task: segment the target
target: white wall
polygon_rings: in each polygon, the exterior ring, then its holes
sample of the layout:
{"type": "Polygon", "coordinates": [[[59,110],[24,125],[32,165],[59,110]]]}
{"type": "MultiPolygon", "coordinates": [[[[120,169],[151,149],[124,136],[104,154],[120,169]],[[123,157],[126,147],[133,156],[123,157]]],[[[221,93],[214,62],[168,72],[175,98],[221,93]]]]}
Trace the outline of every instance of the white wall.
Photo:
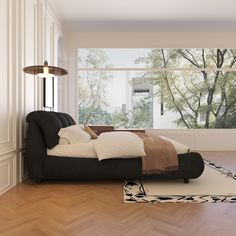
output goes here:
{"type": "Polygon", "coordinates": [[[236,44],[235,38],[236,36],[236,32],[72,32],[68,34],[68,42],[70,43],[70,47],[78,47],[85,48],[89,47],[112,48],[156,48],[203,48],[225,48],[223,47],[235,48],[236,44]]]}
{"type": "Polygon", "coordinates": [[[197,151],[236,151],[236,147],[235,143],[236,139],[236,129],[212,129],[208,130],[200,129],[182,129],[184,130],[178,129],[156,129],[159,134],[183,143],[191,147],[192,150],[197,151]]]}
{"type": "MultiPolygon", "coordinates": [[[[28,113],[34,110],[42,109],[42,81],[34,76],[23,73],[22,68],[26,66],[37,64],[42,64],[46,55],[44,56],[43,44],[44,32],[44,12],[45,0],[1,0],[0,5],[0,13],[1,17],[0,26],[0,95],[0,194],[8,190],[21,180],[24,174],[23,171],[23,154],[26,138],[26,125],[25,118],[28,113]]],[[[47,34],[48,36],[47,46],[48,50],[47,55],[47,60],[52,63],[56,62],[57,39],[62,35],[61,24],[53,7],[48,3],[47,19],[48,30],[47,34]]]]}
{"type": "MultiPolygon", "coordinates": [[[[236,48],[236,32],[72,32],[67,34],[68,55],[70,59],[68,60],[69,66],[69,78],[67,87],[68,99],[67,97],[68,111],[75,119],[77,115],[77,106],[76,102],[77,94],[77,80],[76,82],[77,74],[76,68],[77,66],[77,48],[153,48],[210,48],[236,48]]],[[[236,139],[236,130],[184,130],[176,129],[174,130],[159,130],[160,134],[164,135],[190,145],[196,150],[217,150],[236,151],[236,146],[234,142],[236,139]]]]}

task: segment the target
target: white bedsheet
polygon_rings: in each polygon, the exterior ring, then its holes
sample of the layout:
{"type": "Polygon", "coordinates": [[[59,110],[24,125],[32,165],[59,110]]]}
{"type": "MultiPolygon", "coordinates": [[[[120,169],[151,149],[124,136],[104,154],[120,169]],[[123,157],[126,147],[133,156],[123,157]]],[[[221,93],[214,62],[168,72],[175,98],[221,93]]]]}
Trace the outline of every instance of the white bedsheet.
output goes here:
{"type": "Polygon", "coordinates": [[[94,146],[94,142],[97,140],[90,140],[89,142],[83,143],[67,144],[59,144],[54,147],[55,148],[49,149],[47,150],[47,154],[53,156],[75,157],[97,158],[97,155],[94,146]]]}
{"type": "MultiPolygon", "coordinates": [[[[75,157],[80,158],[78,157],[91,158],[98,158],[97,155],[98,157],[95,147],[100,141],[98,136],[98,139],[92,140],[88,142],[84,143],[66,144],[59,144],[54,147],[55,148],[49,149],[47,150],[47,154],[53,156],[75,157]]],[[[174,146],[177,152],[177,154],[187,153],[191,150],[189,146],[183,144],[165,137],[161,136],[164,139],[166,139],[170,141],[174,146]]],[[[127,158],[127,149],[123,148],[118,148],[118,153],[114,154],[114,149],[112,149],[112,153],[109,157],[106,152],[106,158],[103,159],[113,158],[119,158],[117,157],[127,158]]],[[[106,140],[110,140],[109,141],[108,151],[110,151],[113,145],[111,140],[107,139],[109,137],[109,133],[103,133],[103,137],[107,136],[106,140]]],[[[128,158],[136,158],[137,156],[137,147],[134,147],[134,151],[133,149],[135,155],[129,155],[128,158]]],[[[129,148],[129,152],[132,152],[132,147],[131,149],[129,148]]],[[[118,142],[117,141],[117,139],[114,139],[114,142],[118,142]]],[[[114,143],[114,147],[115,145],[116,147],[118,146],[114,143]]],[[[128,144],[129,147],[133,146],[128,144]]],[[[104,145],[101,146],[104,148],[104,145]]],[[[142,145],[141,142],[140,145],[142,145]]]]}

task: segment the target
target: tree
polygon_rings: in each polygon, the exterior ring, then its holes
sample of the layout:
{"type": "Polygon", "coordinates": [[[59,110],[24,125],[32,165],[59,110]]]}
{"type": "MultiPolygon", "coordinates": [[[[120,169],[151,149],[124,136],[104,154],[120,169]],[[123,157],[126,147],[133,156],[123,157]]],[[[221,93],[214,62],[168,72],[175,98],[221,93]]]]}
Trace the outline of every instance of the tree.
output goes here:
{"type": "Polygon", "coordinates": [[[216,71],[206,72],[200,68],[234,68],[236,61],[235,49],[227,49],[153,49],[146,57],[138,58],[135,63],[146,63],[148,68],[166,68],[167,70],[162,72],[154,72],[146,73],[142,78],[152,80],[153,84],[158,86],[160,89],[156,95],[161,100],[164,102],[165,109],[178,113],[179,117],[176,121],[177,125],[189,128],[212,128],[221,126],[229,128],[235,126],[231,116],[235,116],[236,106],[236,88],[235,84],[236,72],[228,72],[216,71]],[[191,68],[193,71],[168,71],[169,68],[180,68],[191,68]],[[197,73],[194,69],[200,69],[197,73]]]}
{"type": "Polygon", "coordinates": [[[150,98],[145,98],[147,99],[141,99],[133,108],[133,110],[123,111],[124,110],[114,112],[112,115],[113,125],[114,123],[116,128],[152,128],[152,122],[151,105],[150,98]]]}
{"type": "MultiPolygon", "coordinates": [[[[78,97],[79,102],[78,107],[79,105],[79,122],[87,124],[88,123],[106,122],[107,125],[111,120],[108,113],[103,109],[108,105],[106,97],[106,91],[105,89],[109,82],[109,78],[113,78],[112,77],[111,73],[107,72],[99,71],[88,71],[84,72],[79,72],[78,93],[79,99],[78,97]],[[106,118],[102,117],[105,116],[106,118]]],[[[86,56],[82,58],[79,56],[79,61],[80,67],[87,68],[108,68],[112,66],[108,62],[108,58],[104,50],[92,48],[93,49],[86,49],[86,56]]]]}
{"type": "Polygon", "coordinates": [[[115,126],[115,128],[132,128],[132,118],[131,111],[126,111],[120,110],[122,111],[115,111],[112,115],[112,119],[113,123],[115,126]]]}
{"type": "Polygon", "coordinates": [[[136,105],[133,110],[133,113],[132,126],[136,128],[152,128],[152,118],[151,103],[150,98],[145,98],[147,99],[141,99],[136,105]]]}
{"type": "Polygon", "coordinates": [[[81,124],[85,124],[85,122],[84,122],[86,119],[88,114],[90,114],[90,118],[88,123],[87,121],[86,124],[103,124],[108,125],[112,124],[112,119],[111,114],[110,114],[106,111],[100,107],[96,107],[92,113],[90,107],[81,107],[79,111],[79,123],[81,124]]]}

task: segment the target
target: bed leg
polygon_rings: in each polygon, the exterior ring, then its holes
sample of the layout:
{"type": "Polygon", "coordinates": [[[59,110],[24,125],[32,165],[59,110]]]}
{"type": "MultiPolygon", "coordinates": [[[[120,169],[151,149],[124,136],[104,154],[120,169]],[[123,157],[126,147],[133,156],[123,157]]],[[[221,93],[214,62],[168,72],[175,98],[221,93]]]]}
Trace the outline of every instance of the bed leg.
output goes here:
{"type": "Polygon", "coordinates": [[[40,178],[38,178],[35,180],[37,184],[42,184],[43,180],[40,178]]]}
{"type": "Polygon", "coordinates": [[[184,178],[184,183],[189,183],[189,178],[184,178]]]}

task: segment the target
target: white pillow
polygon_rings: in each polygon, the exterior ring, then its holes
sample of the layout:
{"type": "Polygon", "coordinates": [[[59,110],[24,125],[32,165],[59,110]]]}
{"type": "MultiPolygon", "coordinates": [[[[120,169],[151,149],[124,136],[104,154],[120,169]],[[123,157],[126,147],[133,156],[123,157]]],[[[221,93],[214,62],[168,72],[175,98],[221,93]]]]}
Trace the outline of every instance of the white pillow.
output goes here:
{"type": "Polygon", "coordinates": [[[58,134],[60,138],[64,138],[68,139],[70,144],[73,144],[79,142],[89,142],[91,139],[90,135],[79,126],[77,125],[72,125],[65,128],[61,128],[58,134]]]}
{"type": "Polygon", "coordinates": [[[69,140],[66,138],[59,138],[59,145],[65,145],[70,144],[69,140]]]}
{"type": "Polygon", "coordinates": [[[82,124],[77,124],[78,126],[84,130],[84,125],[82,124]]]}
{"type": "Polygon", "coordinates": [[[146,154],[144,150],[144,145],[142,139],[137,136],[136,134],[129,132],[106,132],[108,133],[103,133],[99,135],[97,140],[95,143],[95,148],[99,160],[114,158],[131,158],[136,157],[145,156],[146,154]]]}

